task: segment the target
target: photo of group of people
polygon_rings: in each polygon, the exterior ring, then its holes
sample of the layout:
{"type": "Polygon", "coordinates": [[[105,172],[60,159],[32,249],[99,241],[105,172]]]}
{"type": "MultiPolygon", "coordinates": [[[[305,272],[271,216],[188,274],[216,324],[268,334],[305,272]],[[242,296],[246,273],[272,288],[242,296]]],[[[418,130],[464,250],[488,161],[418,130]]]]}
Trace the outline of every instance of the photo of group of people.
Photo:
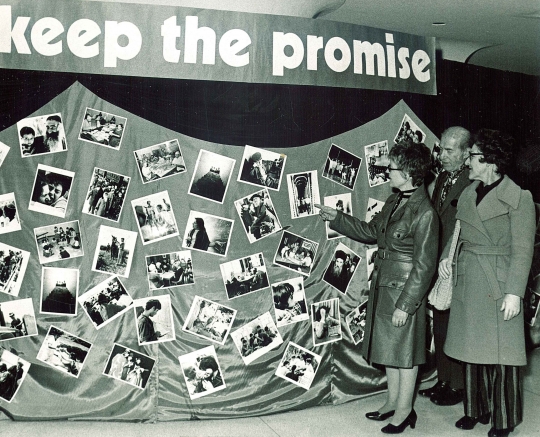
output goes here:
{"type": "MultiPolygon", "coordinates": [[[[346,194],[341,194],[329,196],[325,196],[323,200],[325,206],[329,206],[333,208],[346,214],[352,215],[352,199],[351,193],[344,193],[346,194]]],[[[330,228],[329,222],[325,222],[325,224],[327,239],[330,240],[343,237],[343,235],[336,231],[330,228]]]]}
{"type": "Polygon", "coordinates": [[[11,403],[22,384],[29,370],[31,364],[27,361],[7,350],[1,347],[0,348],[0,398],[5,401],[11,403]]]}
{"type": "Polygon", "coordinates": [[[282,230],[278,216],[271,199],[268,191],[266,188],[234,202],[237,211],[241,219],[247,236],[250,243],[257,241],[264,237],[274,234],[282,230]]]}
{"type": "Polygon", "coordinates": [[[136,219],[141,239],[144,245],[163,240],[164,239],[179,235],[179,232],[169,196],[168,191],[158,193],[132,200],[132,206],[136,219]]]}
{"type": "Polygon", "coordinates": [[[60,112],[51,114],[23,119],[17,123],[17,129],[19,133],[19,142],[21,153],[21,157],[25,158],[27,157],[52,153],[62,152],[67,150],[66,137],[60,112]]]}
{"type": "Polygon", "coordinates": [[[35,228],[34,233],[40,264],[44,264],[64,259],[80,257],[84,255],[80,230],[79,220],[67,222],[35,228]]]}
{"type": "Polygon", "coordinates": [[[149,378],[155,363],[155,359],[127,347],[114,343],[113,347],[107,361],[103,374],[111,378],[124,382],[142,390],[146,387],[149,378]]]}
{"type": "Polygon", "coordinates": [[[75,316],[77,313],[77,302],[79,287],[79,269],[48,267],[42,267],[41,295],[41,306],[40,313],[50,314],[67,315],[75,316]]]}
{"type": "Polygon", "coordinates": [[[263,255],[261,252],[253,255],[221,264],[220,268],[228,299],[232,299],[269,287],[269,281],[263,255]]]}
{"type": "Polygon", "coordinates": [[[127,120],[126,118],[95,109],[87,107],[84,116],[78,138],[80,140],[107,147],[116,150],[120,148],[127,120]]]}
{"type": "Polygon", "coordinates": [[[233,220],[195,211],[190,211],[184,236],[182,246],[187,249],[191,249],[210,253],[221,256],[226,256],[234,223],[233,220]]]}
{"type": "Polygon", "coordinates": [[[67,210],[69,196],[75,173],[70,171],[56,168],[41,164],[38,164],[33,187],[31,198],[28,209],[34,211],[55,216],[64,218],[67,210]]]}
{"type": "Polygon", "coordinates": [[[178,357],[179,361],[191,401],[223,389],[226,387],[222,372],[217,357],[214,346],[209,346],[178,357]]]}
{"type": "Polygon", "coordinates": [[[182,329],[185,331],[195,335],[215,342],[220,344],[224,343],[231,329],[237,310],[232,309],[206,299],[199,296],[195,296],[188,315],[182,329]]]}
{"type": "Polygon", "coordinates": [[[323,277],[323,281],[345,294],[352,278],[361,259],[362,258],[342,243],[339,243],[335,250],[332,258],[327,268],[323,277]]]}
{"type": "Polygon", "coordinates": [[[172,311],[171,299],[169,295],[156,296],[134,300],[134,307],[137,324],[137,328],[139,345],[158,343],[175,340],[175,335],[172,311]]]}
{"type": "Polygon", "coordinates": [[[287,174],[287,182],[290,208],[291,216],[293,219],[315,215],[318,213],[314,205],[316,204],[320,204],[320,197],[318,179],[316,170],[312,171],[292,174],[287,174]]]}
{"type": "Polygon", "coordinates": [[[310,351],[292,342],[289,342],[278,367],[275,374],[279,377],[283,379],[307,390],[310,388],[321,362],[321,356],[310,351]]]}
{"type": "Polygon", "coordinates": [[[312,324],[313,342],[314,346],[318,346],[324,344],[341,340],[342,336],[340,316],[339,305],[339,297],[311,304],[311,314],[312,324]]]}
{"type": "Polygon", "coordinates": [[[388,142],[387,140],[365,146],[365,154],[367,165],[366,167],[369,185],[371,188],[389,182],[389,174],[388,167],[390,162],[388,156],[389,151],[388,146],[388,142]]]}
{"type": "Polygon", "coordinates": [[[150,291],[161,288],[177,287],[195,283],[193,269],[191,251],[188,250],[169,253],[146,256],[147,273],[150,291]]]}
{"type": "Polygon", "coordinates": [[[277,327],[280,327],[309,319],[307,308],[305,292],[302,276],[272,284],[272,290],[277,327]]]}
{"type": "Polygon", "coordinates": [[[274,264],[278,265],[285,268],[302,274],[306,276],[310,275],[313,264],[318,247],[318,243],[286,231],[285,230],[282,234],[281,240],[273,260],[274,264]]]}
{"type": "Polygon", "coordinates": [[[99,232],[94,256],[92,266],[92,270],[94,271],[116,275],[128,278],[132,263],[137,237],[137,233],[130,231],[101,225],[99,232]]]}
{"type": "Polygon", "coordinates": [[[8,301],[0,303],[0,341],[37,335],[38,332],[32,298],[23,299],[8,301]]]}
{"type": "Polygon", "coordinates": [[[405,114],[399,129],[394,139],[394,143],[398,143],[402,141],[411,141],[415,143],[422,143],[426,140],[426,135],[412,119],[406,114],[405,114]]]}
{"type": "Polygon", "coordinates": [[[367,305],[367,301],[365,301],[359,305],[352,311],[345,316],[346,325],[348,329],[350,335],[353,340],[354,344],[357,345],[363,341],[365,331],[366,317],[367,305]]]}
{"type": "Polygon", "coordinates": [[[231,178],[236,160],[205,150],[200,150],[188,192],[189,194],[222,204],[231,178]]]}
{"type": "Polygon", "coordinates": [[[237,181],[244,182],[252,185],[266,187],[273,190],[279,190],[286,160],[286,155],[250,146],[246,146],[244,150],[241,166],[237,181]]]}
{"type": "Polygon", "coordinates": [[[4,234],[7,233],[21,230],[21,226],[19,217],[14,193],[9,193],[0,195],[0,234],[4,234]]]}
{"type": "Polygon", "coordinates": [[[29,259],[31,253],[0,242],[0,292],[14,296],[18,296],[23,279],[25,274],[29,259]]]}
{"type": "Polygon", "coordinates": [[[176,139],[167,141],[148,147],[134,151],[134,154],[141,177],[144,184],[172,176],[186,172],[186,167],[178,140],[176,139]]]}
{"type": "Polygon", "coordinates": [[[334,144],[332,144],[329,151],[327,159],[324,166],[322,176],[347,188],[354,189],[354,187],[362,160],[361,158],[341,148],[334,144]]]}
{"type": "Polygon", "coordinates": [[[82,212],[91,215],[118,222],[124,203],[131,178],[95,167],[94,170],[83,207],[82,212]]]}

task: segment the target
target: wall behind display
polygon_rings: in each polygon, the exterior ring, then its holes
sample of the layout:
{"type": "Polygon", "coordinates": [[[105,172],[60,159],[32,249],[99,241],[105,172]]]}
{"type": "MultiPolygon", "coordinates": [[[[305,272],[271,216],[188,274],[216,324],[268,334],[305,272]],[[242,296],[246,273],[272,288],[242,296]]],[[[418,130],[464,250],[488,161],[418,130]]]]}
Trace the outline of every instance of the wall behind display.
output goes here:
{"type": "MultiPolygon", "coordinates": [[[[318,242],[319,246],[310,277],[304,280],[308,304],[339,297],[343,340],[313,348],[310,322],[299,322],[279,329],[284,343],[246,367],[230,337],[221,345],[213,342],[227,385],[225,389],[194,401],[189,398],[177,357],[208,346],[211,342],[181,331],[193,300],[198,295],[238,311],[232,331],[268,311],[274,315],[270,288],[228,301],[219,264],[262,252],[271,284],[299,275],[271,263],[280,240],[281,232],[249,245],[233,202],[258,191],[257,187],[236,181],[244,149],[191,138],[147,121],[101,99],[77,83],[30,116],[61,112],[66,133],[68,152],[25,158],[20,157],[18,135],[15,124],[0,133],[0,140],[12,148],[2,166],[0,193],[15,192],[23,230],[3,235],[0,241],[31,252],[27,272],[18,299],[33,297],[39,335],[4,342],[0,345],[14,349],[33,365],[14,401],[0,406],[7,414],[18,419],[64,418],[132,420],[171,420],[195,417],[217,418],[266,414],[328,403],[340,403],[384,389],[383,372],[366,365],[344,325],[345,316],[367,296],[366,246],[347,239],[327,241],[324,224],[318,216],[291,219],[285,177],[279,191],[269,191],[283,229],[318,242]],[[227,257],[220,257],[196,251],[192,252],[195,284],[173,289],[161,289],[153,294],[171,294],[176,341],[138,346],[135,314],[129,311],[97,331],[80,308],[77,317],[39,315],[39,296],[41,271],[33,234],[33,228],[79,219],[85,256],[54,262],[52,266],[80,269],[80,295],[106,280],[106,275],[91,271],[100,225],[137,231],[136,218],[131,207],[131,200],[162,192],[168,190],[180,235],[143,246],[138,236],[129,277],[120,279],[134,299],[150,296],[146,272],[145,256],[182,250],[182,240],[191,210],[235,220],[227,257]],[[92,174],[96,167],[132,177],[119,224],[81,213],[92,174]],[[94,344],[78,379],[68,377],[35,359],[45,334],[51,324],[94,344]],[[27,210],[38,163],[75,172],[65,219],[27,210]],[[237,160],[223,205],[187,194],[198,155],[201,148],[237,160]],[[188,172],[146,184],[142,182],[132,151],[178,138],[188,172]],[[154,358],[156,363],[145,389],[138,390],[102,375],[109,354],[115,342],[154,358]],[[311,388],[307,391],[276,377],[274,373],[289,340],[323,357],[311,388]],[[119,151],[81,141],[78,137],[86,106],[128,119],[119,151]],[[363,258],[345,296],[321,280],[335,248],[342,241],[363,258]]],[[[317,170],[322,197],[352,191],[321,176],[331,143],[363,158],[352,199],[353,215],[364,218],[369,197],[385,201],[390,191],[387,183],[369,189],[363,146],[386,140],[391,144],[406,113],[427,135],[426,144],[432,147],[437,138],[403,101],[388,112],[361,127],[306,146],[271,149],[287,155],[285,174],[317,170]]],[[[16,298],[1,294],[0,302],[12,301],[16,298]]]]}

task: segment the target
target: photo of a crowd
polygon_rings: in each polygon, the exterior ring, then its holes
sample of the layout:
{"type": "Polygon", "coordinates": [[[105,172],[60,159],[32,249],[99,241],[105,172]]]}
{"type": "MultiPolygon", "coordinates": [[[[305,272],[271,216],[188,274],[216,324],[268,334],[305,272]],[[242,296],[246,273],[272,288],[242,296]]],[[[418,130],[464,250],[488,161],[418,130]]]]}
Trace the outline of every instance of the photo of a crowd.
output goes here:
{"type": "Polygon", "coordinates": [[[292,342],[289,342],[278,367],[275,374],[279,377],[284,379],[307,390],[310,388],[321,362],[321,356],[306,349],[292,342]]]}
{"type": "Polygon", "coordinates": [[[0,242],[0,292],[14,296],[18,296],[28,263],[30,253],[0,242]]]}
{"type": "Polygon", "coordinates": [[[225,382],[223,376],[217,357],[214,346],[209,346],[178,357],[188,392],[191,400],[194,400],[199,398],[226,388],[225,382]]]}
{"type": "Polygon", "coordinates": [[[176,252],[146,256],[147,273],[150,291],[161,288],[177,287],[195,283],[193,269],[191,250],[185,250],[176,252]]]}
{"type": "Polygon", "coordinates": [[[323,281],[345,294],[352,278],[362,258],[359,256],[349,248],[342,243],[339,243],[334,252],[331,260],[327,268],[323,277],[323,281]]]}
{"type": "Polygon", "coordinates": [[[164,191],[136,199],[131,202],[136,219],[141,239],[144,245],[163,240],[164,239],[179,235],[179,232],[169,196],[168,191],[164,191]]]}
{"type": "Polygon", "coordinates": [[[185,331],[200,337],[222,344],[224,343],[231,328],[237,311],[201,297],[195,296],[188,315],[182,329],[185,331]]]}
{"type": "Polygon", "coordinates": [[[287,183],[291,216],[293,219],[315,215],[318,213],[314,205],[316,204],[320,204],[320,197],[318,179],[316,170],[312,171],[292,174],[287,174],[287,183]]]}
{"type": "Polygon", "coordinates": [[[354,344],[357,345],[363,341],[366,321],[367,301],[365,301],[359,305],[352,311],[345,316],[346,325],[350,335],[353,340],[354,344]]]}
{"type": "Polygon", "coordinates": [[[39,259],[41,264],[49,263],[55,261],[70,258],[80,257],[84,255],[80,230],[79,221],[75,220],[58,224],[40,227],[34,229],[34,233],[39,259]]]}
{"type": "Polygon", "coordinates": [[[229,219],[195,211],[190,211],[185,230],[182,247],[226,257],[234,224],[234,220],[229,219]]]}
{"type": "Polygon", "coordinates": [[[148,147],[134,151],[134,154],[143,183],[151,182],[179,174],[186,172],[186,167],[182,153],[177,139],[167,141],[148,147]]]}
{"type": "Polygon", "coordinates": [[[128,278],[132,263],[137,237],[136,232],[101,225],[99,233],[93,261],[92,266],[92,271],[102,272],[128,278]]]}
{"type": "Polygon", "coordinates": [[[258,186],[266,187],[273,190],[279,190],[286,160],[286,155],[250,146],[245,146],[241,167],[239,171],[238,181],[258,186]]]}
{"type": "Polygon", "coordinates": [[[175,340],[175,335],[172,310],[171,299],[169,295],[161,295],[134,300],[134,307],[135,315],[137,326],[137,332],[139,345],[158,343],[175,340]]]}
{"type": "Polygon", "coordinates": [[[75,316],[77,313],[77,301],[79,286],[79,269],[74,269],[64,268],[42,267],[41,294],[41,306],[40,313],[50,314],[69,315],[75,316]]]}
{"type": "Polygon", "coordinates": [[[103,374],[109,377],[131,385],[143,391],[146,386],[155,363],[155,359],[130,348],[114,343],[113,347],[107,361],[103,374]]]}
{"type": "Polygon", "coordinates": [[[117,150],[120,148],[127,121],[126,118],[95,109],[87,107],[84,116],[78,138],[80,140],[89,142],[97,145],[104,146],[117,150]]]}
{"type": "Polygon", "coordinates": [[[311,313],[313,340],[314,347],[324,344],[341,340],[342,336],[340,316],[339,305],[339,298],[330,299],[311,304],[311,313]]]}
{"type": "Polygon", "coordinates": [[[221,264],[220,268],[227,294],[229,300],[241,296],[269,287],[269,281],[263,255],[261,252],[253,255],[221,264]]]}
{"type": "Polygon", "coordinates": [[[362,160],[361,158],[345,150],[334,144],[332,144],[329,150],[327,159],[324,166],[322,174],[323,177],[339,184],[349,189],[353,190],[358,175],[362,160]]]}
{"type": "Polygon", "coordinates": [[[29,370],[31,364],[17,355],[1,347],[0,348],[0,398],[5,401],[11,403],[22,384],[29,370]]]}
{"type": "Polygon", "coordinates": [[[66,214],[70,192],[75,173],[67,170],[56,168],[41,164],[38,164],[29,206],[29,210],[64,218],[66,214]]]}
{"type": "Polygon", "coordinates": [[[272,284],[272,290],[277,326],[279,327],[309,319],[307,308],[305,292],[302,276],[272,284]]]}
{"type": "Polygon", "coordinates": [[[36,358],[40,361],[71,376],[78,378],[83,366],[92,346],[90,343],[74,335],[54,326],[50,326],[49,330],[41,346],[36,358]]]}
{"type": "Polygon", "coordinates": [[[315,242],[287,231],[284,231],[274,257],[273,263],[280,266],[293,271],[298,272],[306,276],[310,275],[313,264],[319,244],[315,242]]]}
{"type": "Polygon", "coordinates": [[[122,211],[126,195],[131,178],[95,167],[93,173],[82,211],[84,213],[117,222],[122,211]]]}
{"type": "Polygon", "coordinates": [[[369,222],[381,211],[383,206],[385,202],[373,198],[369,198],[368,200],[368,204],[366,209],[365,222],[369,222]]]}
{"type": "Polygon", "coordinates": [[[0,341],[37,335],[38,332],[32,298],[9,301],[0,303],[0,341]]]}
{"type": "Polygon", "coordinates": [[[276,347],[283,343],[282,338],[269,312],[267,312],[239,328],[235,331],[231,333],[231,337],[239,352],[245,364],[247,365],[276,347]]]}
{"type": "Polygon", "coordinates": [[[189,194],[222,204],[226,194],[236,160],[205,150],[200,150],[197,161],[188,192],[189,194]]]}
{"type": "Polygon", "coordinates": [[[27,157],[67,151],[66,137],[62,117],[60,113],[55,113],[41,116],[27,118],[23,119],[17,123],[17,128],[19,135],[19,141],[21,153],[21,157],[25,158],[27,157]]]}
{"type": "MultiPolygon", "coordinates": [[[[352,215],[352,198],[351,193],[345,193],[341,194],[329,196],[325,196],[323,200],[325,206],[329,206],[346,214],[352,215]]],[[[332,229],[330,229],[329,222],[325,222],[325,224],[327,239],[330,240],[343,237],[343,235],[336,231],[332,229]]]]}
{"type": "Polygon", "coordinates": [[[425,143],[426,135],[412,119],[406,114],[405,114],[399,129],[394,139],[394,143],[396,144],[403,141],[410,141],[414,143],[425,143]]]}
{"type": "Polygon", "coordinates": [[[4,234],[7,233],[21,230],[21,226],[19,217],[14,193],[9,193],[0,195],[0,234],[4,234]]]}
{"type": "Polygon", "coordinates": [[[388,148],[388,142],[387,140],[365,146],[365,154],[367,166],[366,167],[369,185],[371,188],[389,182],[389,174],[388,167],[390,162],[388,156],[389,149],[388,148]]]}
{"type": "Polygon", "coordinates": [[[124,286],[117,277],[112,277],[100,283],[80,296],[79,295],[78,301],[82,308],[89,318],[96,329],[100,329],[129,310],[133,304],[133,300],[124,286]]]}

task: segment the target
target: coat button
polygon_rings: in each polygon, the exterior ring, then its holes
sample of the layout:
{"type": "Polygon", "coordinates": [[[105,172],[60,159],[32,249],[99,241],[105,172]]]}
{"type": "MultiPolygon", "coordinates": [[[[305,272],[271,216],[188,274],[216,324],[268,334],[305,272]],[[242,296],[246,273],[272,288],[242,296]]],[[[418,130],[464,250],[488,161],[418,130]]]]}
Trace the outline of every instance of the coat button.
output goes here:
{"type": "Polygon", "coordinates": [[[377,271],[378,270],[378,266],[376,266],[378,265],[374,266],[374,270],[377,271]]]}
{"type": "Polygon", "coordinates": [[[381,232],[384,233],[385,232],[385,228],[382,228],[381,232]]]}

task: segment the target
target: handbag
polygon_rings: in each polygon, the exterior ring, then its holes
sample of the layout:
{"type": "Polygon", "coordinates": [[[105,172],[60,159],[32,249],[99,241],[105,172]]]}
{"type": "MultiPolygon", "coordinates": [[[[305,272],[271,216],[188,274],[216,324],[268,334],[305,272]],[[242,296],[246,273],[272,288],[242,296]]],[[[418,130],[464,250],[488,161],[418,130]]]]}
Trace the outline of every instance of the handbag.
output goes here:
{"type": "MultiPolygon", "coordinates": [[[[452,297],[453,285],[453,278],[454,274],[452,266],[451,268],[450,275],[445,279],[438,277],[433,287],[428,296],[429,303],[438,310],[442,311],[447,310],[450,306],[452,297]]],[[[448,259],[453,260],[459,238],[460,228],[460,222],[458,219],[456,222],[451,244],[448,255],[448,259]]]]}

